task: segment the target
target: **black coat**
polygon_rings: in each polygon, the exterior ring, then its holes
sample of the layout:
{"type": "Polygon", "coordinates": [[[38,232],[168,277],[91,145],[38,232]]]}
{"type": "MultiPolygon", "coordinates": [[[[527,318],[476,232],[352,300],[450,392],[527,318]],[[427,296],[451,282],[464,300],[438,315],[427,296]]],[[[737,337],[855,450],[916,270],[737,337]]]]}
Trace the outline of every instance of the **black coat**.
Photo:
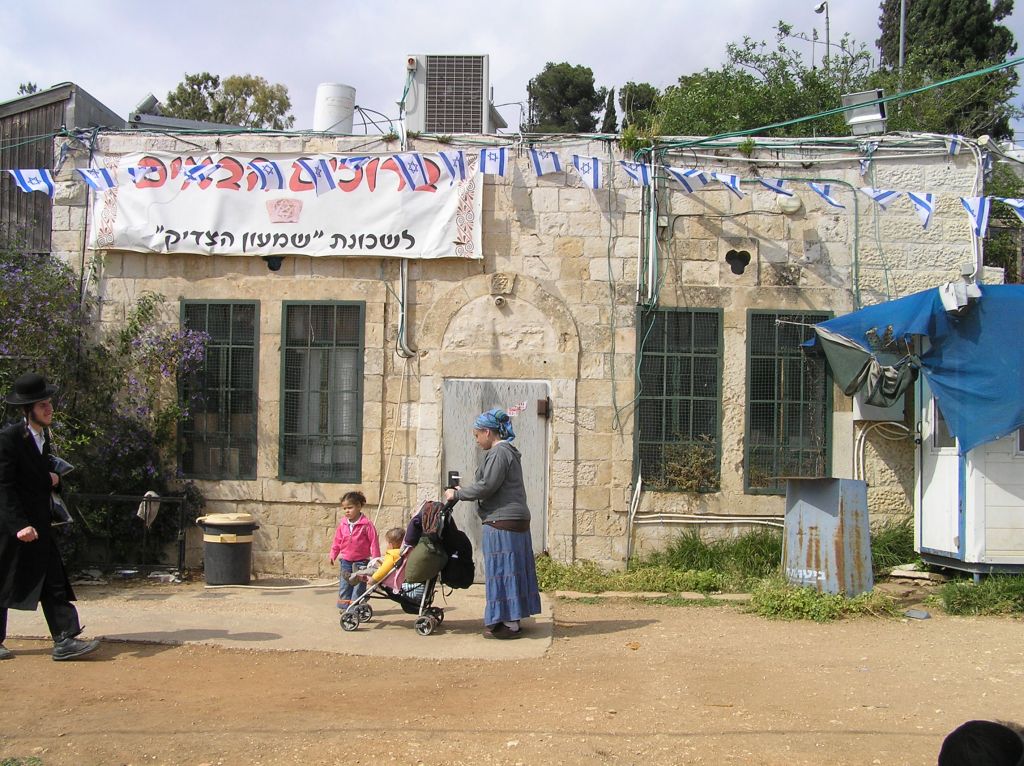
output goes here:
{"type": "Polygon", "coordinates": [[[69,601],[75,598],[51,527],[51,494],[53,490],[49,469],[50,442],[48,435],[41,455],[24,420],[0,430],[0,607],[34,610],[38,604],[44,581],[48,576],[62,584],[69,601]],[[32,543],[17,540],[17,532],[29,526],[34,527],[40,537],[32,543]]]}

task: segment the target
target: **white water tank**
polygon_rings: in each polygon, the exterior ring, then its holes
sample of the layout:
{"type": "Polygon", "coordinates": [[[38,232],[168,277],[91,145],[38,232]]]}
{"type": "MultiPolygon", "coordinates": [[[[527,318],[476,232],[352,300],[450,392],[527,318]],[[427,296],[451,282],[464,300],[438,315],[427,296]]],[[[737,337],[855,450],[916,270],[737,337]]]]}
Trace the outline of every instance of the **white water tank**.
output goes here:
{"type": "Polygon", "coordinates": [[[352,134],[353,120],[355,104],[355,87],[339,83],[322,83],[317,87],[313,119],[313,130],[342,134],[352,134]]]}

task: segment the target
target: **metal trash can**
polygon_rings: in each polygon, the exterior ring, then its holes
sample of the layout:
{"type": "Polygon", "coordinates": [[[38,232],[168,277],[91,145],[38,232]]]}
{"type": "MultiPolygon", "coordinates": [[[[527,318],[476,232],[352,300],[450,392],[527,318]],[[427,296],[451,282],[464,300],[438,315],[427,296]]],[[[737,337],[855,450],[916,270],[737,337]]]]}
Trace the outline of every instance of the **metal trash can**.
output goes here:
{"type": "Polygon", "coordinates": [[[785,575],[790,583],[816,588],[820,592],[836,594],[843,593],[850,598],[873,589],[873,579],[866,481],[838,478],[788,478],[785,513],[785,575]]]}
{"type": "Polygon", "coordinates": [[[203,530],[204,552],[204,572],[206,583],[210,585],[244,585],[250,583],[253,533],[259,526],[252,515],[247,513],[221,513],[199,517],[196,522],[203,530]]]}

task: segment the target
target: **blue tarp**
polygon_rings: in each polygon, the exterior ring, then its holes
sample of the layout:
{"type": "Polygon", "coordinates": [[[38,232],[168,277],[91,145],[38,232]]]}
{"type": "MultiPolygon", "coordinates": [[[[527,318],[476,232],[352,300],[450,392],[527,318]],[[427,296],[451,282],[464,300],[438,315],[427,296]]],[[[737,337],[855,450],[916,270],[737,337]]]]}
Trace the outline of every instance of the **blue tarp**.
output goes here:
{"type": "Polygon", "coordinates": [[[896,340],[910,340],[913,335],[927,336],[931,345],[920,357],[921,369],[936,399],[952,435],[956,437],[962,452],[1007,435],[1024,426],[1024,285],[980,285],[982,296],[960,316],[949,314],[944,308],[937,288],[865,308],[817,325],[846,338],[872,353],[871,337],[891,335],[896,340]]]}

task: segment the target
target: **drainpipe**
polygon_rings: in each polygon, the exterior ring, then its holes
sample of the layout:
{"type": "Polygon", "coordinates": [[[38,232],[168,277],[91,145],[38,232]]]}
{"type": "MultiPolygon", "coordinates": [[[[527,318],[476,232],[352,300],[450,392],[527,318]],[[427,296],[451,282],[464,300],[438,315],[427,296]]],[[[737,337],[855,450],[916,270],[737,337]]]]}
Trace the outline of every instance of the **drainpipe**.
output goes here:
{"type": "Polygon", "coordinates": [[[399,318],[396,345],[396,351],[400,357],[407,359],[414,357],[415,353],[407,344],[407,316],[408,272],[408,259],[402,258],[400,262],[399,301],[399,318]]]}

